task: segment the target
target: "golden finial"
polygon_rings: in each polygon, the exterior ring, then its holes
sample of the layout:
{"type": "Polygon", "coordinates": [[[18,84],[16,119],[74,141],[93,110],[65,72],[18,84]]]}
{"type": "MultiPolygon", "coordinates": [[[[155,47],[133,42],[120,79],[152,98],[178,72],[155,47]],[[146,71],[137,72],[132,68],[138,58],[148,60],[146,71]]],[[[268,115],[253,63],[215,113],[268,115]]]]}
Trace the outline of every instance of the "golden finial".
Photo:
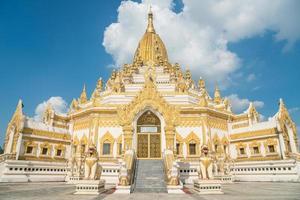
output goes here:
{"type": "Polygon", "coordinates": [[[202,78],[201,76],[198,83],[199,90],[200,89],[205,89],[205,82],[202,78]]]}
{"type": "Polygon", "coordinates": [[[151,5],[149,10],[148,17],[148,24],[146,32],[155,33],[155,30],[153,24],[153,15],[151,7],[151,5]]]}
{"type": "Polygon", "coordinates": [[[207,98],[206,100],[206,95],[203,93],[200,97],[199,105],[202,107],[207,107],[208,105],[207,98]]]}
{"type": "Polygon", "coordinates": [[[218,86],[217,84],[215,89],[214,96],[214,102],[218,104],[221,103],[221,99],[222,101],[221,96],[221,94],[218,86]]]}
{"type": "Polygon", "coordinates": [[[80,96],[80,103],[86,103],[87,101],[86,87],[84,83],[84,85],[83,90],[80,96]]]}
{"type": "Polygon", "coordinates": [[[102,77],[100,77],[97,82],[97,88],[99,91],[100,92],[101,92],[103,88],[103,84],[102,77]]]}

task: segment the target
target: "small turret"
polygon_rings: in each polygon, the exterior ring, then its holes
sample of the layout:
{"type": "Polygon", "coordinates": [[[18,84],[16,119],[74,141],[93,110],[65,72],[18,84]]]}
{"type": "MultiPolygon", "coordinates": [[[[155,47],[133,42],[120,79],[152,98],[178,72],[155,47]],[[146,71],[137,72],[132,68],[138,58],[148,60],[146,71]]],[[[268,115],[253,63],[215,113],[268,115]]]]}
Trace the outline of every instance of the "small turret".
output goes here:
{"type": "Polygon", "coordinates": [[[200,96],[199,105],[202,107],[207,107],[208,105],[208,104],[205,93],[204,93],[200,96]]]}
{"type": "Polygon", "coordinates": [[[55,112],[51,104],[49,103],[48,102],[46,109],[43,114],[43,122],[48,125],[52,125],[53,124],[53,120],[55,113],[55,112]]]}
{"type": "Polygon", "coordinates": [[[23,114],[23,111],[22,111],[24,107],[23,101],[20,99],[18,102],[16,110],[17,113],[17,111],[23,114]]]}
{"type": "Polygon", "coordinates": [[[70,106],[70,111],[76,110],[78,107],[78,101],[75,99],[73,99],[70,106]]]}
{"type": "Polygon", "coordinates": [[[188,80],[192,79],[191,72],[189,69],[186,69],[185,75],[185,79],[188,80]]]}
{"type": "Polygon", "coordinates": [[[100,97],[100,93],[102,90],[103,85],[102,78],[100,77],[97,82],[97,85],[91,97],[91,99],[95,99],[99,97],[100,97]]]}
{"type": "Polygon", "coordinates": [[[250,124],[253,124],[259,122],[259,113],[257,111],[253,102],[250,102],[249,106],[246,112],[248,115],[250,124]]]}
{"type": "Polygon", "coordinates": [[[284,102],[282,98],[280,98],[279,101],[279,111],[283,111],[286,110],[286,107],[284,102]]]}
{"type": "Polygon", "coordinates": [[[81,104],[83,104],[87,102],[87,100],[86,87],[84,84],[83,90],[80,96],[80,100],[79,98],[81,104]]]}
{"type": "Polygon", "coordinates": [[[214,101],[216,104],[220,104],[222,100],[220,91],[218,87],[219,86],[216,86],[214,94],[214,101]]]}
{"type": "Polygon", "coordinates": [[[151,7],[150,8],[148,15],[148,23],[147,27],[146,32],[153,33],[155,33],[154,25],[153,24],[153,15],[151,7]]]}
{"type": "Polygon", "coordinates": [[[98,80],[97,85],[97,87],[96,87],[99,92],[101,92],[103,88],[103,83],[102,78],[101,76],[98,80]]]}
{"type": "Polygon", "coordinates": [[[198,82],[198,87],[201,91],[201,89],[205,89],[206,85],[205,87],[205,82],[202,78],[201,76],[198,82]]]}

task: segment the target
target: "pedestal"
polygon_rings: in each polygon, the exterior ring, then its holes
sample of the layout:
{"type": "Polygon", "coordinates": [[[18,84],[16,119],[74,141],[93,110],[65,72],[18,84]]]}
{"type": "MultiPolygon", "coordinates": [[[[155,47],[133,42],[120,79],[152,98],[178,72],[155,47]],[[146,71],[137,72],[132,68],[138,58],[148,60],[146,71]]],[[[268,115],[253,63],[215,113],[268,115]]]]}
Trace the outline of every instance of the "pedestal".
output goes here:
{"type": "Polygon", "coordinates": [[[116,188],[116,192],[115,190],[114,194],[130,194],[131,188],[130,184],[129,186],[123,186],[117,185],[116,188]]]}
{"type": "Polygon", "coordinates": [[[213,179],[219,180],[223,183],[233,183],[233,179],[231,175],[218,175],[213,177],[215,178],[213,179]]]}
{"type": "Polygon", "coordinates": [[[76,187],[76,192],[73,194],[86,194],[97,195],[101,193],[105,192],[105,180],[81,180],[77,182],[76,187]]]}
{"type": "Polygon", "coordinates": [[[182,185],[172,186],[168,185],[170,186],[167,186],[167,192],[171,194],[183,194],[184,193],[183,190],[183,186],[182,185]]]}
{"type": "Polygon", "coordinates": [[[194,180],[194,190],[199,194],[223,194],[221,185],[221,181],[217,180],[194,180]]]}
{"type": "Polygon", "coordinates": [[[83,177],[77,176],[71,176],[67,178],[67,184],[77,184],[82,178],[83,177]]]}

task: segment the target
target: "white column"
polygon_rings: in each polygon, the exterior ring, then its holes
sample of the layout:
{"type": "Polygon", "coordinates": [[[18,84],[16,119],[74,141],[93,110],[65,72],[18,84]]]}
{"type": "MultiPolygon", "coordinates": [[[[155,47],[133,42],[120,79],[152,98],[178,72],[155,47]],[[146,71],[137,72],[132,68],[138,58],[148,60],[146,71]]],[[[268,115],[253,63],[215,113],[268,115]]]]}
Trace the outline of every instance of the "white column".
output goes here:
{"type": "Polygon", "coordinates": [[[10,130],[9,135],[8,141],[7,142],[5,146],[5,153],[7,154],[12,153],[12,149],[13,143],[14,132],[15,128],[12,129],[14,130],[10,130]]]}
{"type": "Polygon", "coordinates": [[[282,133],[279,133],[279,145],[280,153],[283,159],[287,158],[286,157],[285,155],[285,151],[286,151],[283,137],[282,133]]]}
{"type": "Polygon", "coordinates": [[[116,139],[113,144],[113,157],[116,158],[117,154],[117,144],[116,139]]]}
{"type": "Polygon", "coordinates": [[[260,142],[260,152],[262,156],[266,156],[267,149],[265,148],[264,144],[260,142]]]}
{"type": "Polygon", "coordinates": [[[288,129],[288,135],[290,142],[291,149],[292,153],[297,153],[297,147],[296,146],[294,137],[292,129],[290,127],[286,128],[288,129]]]}
{"type": "Polygon", "coordinates": [[[187,146],[185,142],[183,143],[183,147],[182,151],[184,152],[182,152],[185,159],[187,156],[187,146]]]}
{"type": "Polygon", "coordinates": [[[22,143],[22,133],[19,133],[19,136],[17,141],[16,150],[16,159],[17,161],[20,154],[22,143]]]}

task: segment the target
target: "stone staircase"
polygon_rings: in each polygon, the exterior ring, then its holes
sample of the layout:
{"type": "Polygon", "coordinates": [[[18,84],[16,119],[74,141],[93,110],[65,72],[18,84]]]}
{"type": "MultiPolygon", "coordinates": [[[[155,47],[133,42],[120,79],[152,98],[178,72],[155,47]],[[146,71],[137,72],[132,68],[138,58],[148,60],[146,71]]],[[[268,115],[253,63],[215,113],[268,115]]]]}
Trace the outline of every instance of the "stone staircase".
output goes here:
{"type": "Polygon", "coordinates": [[[166,188],[164,171],[163,162],[162,160],[137,160],[136,167],[134,185],[133,192],[154,193],[167,193],[167,188],[166,188]]]}

